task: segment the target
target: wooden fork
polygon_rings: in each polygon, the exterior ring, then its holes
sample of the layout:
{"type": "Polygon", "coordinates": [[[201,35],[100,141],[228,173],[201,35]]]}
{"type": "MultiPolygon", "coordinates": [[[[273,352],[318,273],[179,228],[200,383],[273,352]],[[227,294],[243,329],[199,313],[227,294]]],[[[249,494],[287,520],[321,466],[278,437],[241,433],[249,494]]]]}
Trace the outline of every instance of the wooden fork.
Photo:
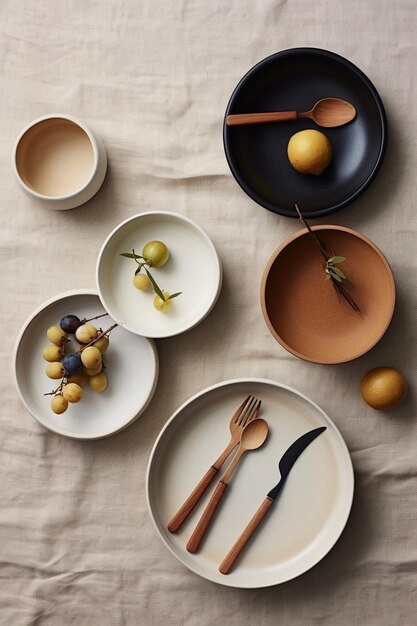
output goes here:
{"type": "Polygon", "coordinates": [[[219,470],[235,447],[239,444],[242,432],[245,425],[255,417],[258,411],[253,410],[260,402],[253,395],[249,395],[238,408],[232,417],[229,425],[231,436],[230,440],[225,449],[211,466],[174,516],[170,521],[167,527],[170,532],[174,533],[180,528],[215,477],[219,470]]]}

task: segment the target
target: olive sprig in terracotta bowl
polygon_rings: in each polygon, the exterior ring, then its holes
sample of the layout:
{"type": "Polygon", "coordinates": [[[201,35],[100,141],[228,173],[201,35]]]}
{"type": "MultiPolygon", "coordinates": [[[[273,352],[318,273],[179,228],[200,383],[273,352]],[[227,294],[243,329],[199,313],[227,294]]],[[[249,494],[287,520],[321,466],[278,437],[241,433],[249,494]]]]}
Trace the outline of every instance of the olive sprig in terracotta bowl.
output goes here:
{"type": "Polygon", "coordinates": [[[273,337],[290,353],[307,361],[324,364],[335,364],[354,360],[369,351],[382,338],[392,318],[395,304],[395,284],[393,274],[388,262],[379,248],[363,234],[347,227],[335,225],[306,226],[307,227],[293,234],[280,244],[269,259],[263,274],[261,285],[261,306],[265,321],[273,337]]]}

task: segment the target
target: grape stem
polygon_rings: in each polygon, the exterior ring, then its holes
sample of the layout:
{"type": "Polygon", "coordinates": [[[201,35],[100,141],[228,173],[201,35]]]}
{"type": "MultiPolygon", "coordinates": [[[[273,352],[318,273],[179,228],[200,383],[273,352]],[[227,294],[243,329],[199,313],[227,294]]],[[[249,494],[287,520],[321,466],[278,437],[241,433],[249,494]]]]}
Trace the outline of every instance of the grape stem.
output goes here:
{"type": "Polygon", "coordinates": [[[107,329],[105,331],[101,331],[96,338],[94,338],[90,343],[86,344],[79,348],[76,352],[76,354],[80,354],[84,349],[95,344],[99,339],[110,334],[112,330],[118,326],[117,322],[107,329]]]}
{"type": "Polygon", "coordinates": [[[104,313],[102,314],[101,314],[91,318],[84,318],[82,321],[83,324],[87,323],[87,322],[95,320],[105,316],[106,316],[110,315],[108,313],[104,313]]]}
{"type": "Polygon", "coordinates": [[[65,383],[66,385],[67,381],[67,373],[65,372],[63,376],[59,386],[54,390],[53,391],[48,393],[44,393],[44,396],[53,395],[61,395],[62,389],[65,383]]]}

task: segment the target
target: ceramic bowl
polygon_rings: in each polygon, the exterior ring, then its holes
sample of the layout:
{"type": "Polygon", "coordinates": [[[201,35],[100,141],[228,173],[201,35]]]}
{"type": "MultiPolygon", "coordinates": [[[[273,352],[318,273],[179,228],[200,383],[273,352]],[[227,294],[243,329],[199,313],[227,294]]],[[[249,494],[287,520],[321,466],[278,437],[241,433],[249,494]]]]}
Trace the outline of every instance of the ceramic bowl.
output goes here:
{"type": "Polygon", "coordinates": [[[288,217],[297,218],[293,202],[299,202],[305,217],[318,217],[338,210],[354,201],[373,181],[384,158],[388,131],[383,103],[375,87],[362,71],[346,59],[330,51],[313,48],[295,48],[276,53],[262,60],[249,70],[236,87],[229,101],[225,115],[269,111],[307,111],[320,99],[327,96],[336,96],[346,100],[355,106],[358,115],[351,123],[335,128],[319,128],[312,120],[300,119],[283,123],[259,124],[229,127],[224,122],[223,137],[226,157],[233,176],[246,194],[266,209],[288,217]],[[297,132],[310,128],[322,130],[333,146],[333,160],[321,176],[300,174],[290,165],[287,155],[287,146],[291,136],[297,132]]]}
{"type": "MultiPolygon", "coordinates": [[[[88,319],[105,312],[95,290],[86,289],[62,293],[45,302],[34,311],[23,325],[16,342],[14,353],[14,371],[16,387],[22,402],[30,414],[44,427],[58,434],[75,439],[96,439],[110,436],[127,427],[145,410],[155,391],[158,375],[158,358],[154,342],[144,337],[135,336],[121,328],[115,328],[111,334],[109,347],[104,356],[108,386],[102,393],[97,393],[85,386],[81,402],[70,405],[65,413],[56,416],[50,408],[50,396],[45,394],[58,387],[60,381],[49,379],[45,373],[46,362],[42,359],[42,350],[49,343],[46,334],[48,327],[56,325],[64,315],[73,314],[88,319]]],[[[91,322],[104,330],[114,323],[110,316],[91,322]]],[[[70,346],[75,346],[73,337],[70,346]]]]}
{"type": "Polygon", "coordinates": [[[337,293],[331,282],[325,279],[322,256],[306,229],[297,232],[285,240],[273,253],[264,271],[261,286],[261,308],[267,325],[274,338],[288,351],[299,358],[316,363],[327,364],[336,364],[356,359],[371,349],[383,336],[392,318],[395,302],[395,284],[391,268],[379,248],[361,233],[342,226],[322,225],[313,227],[325,245],[337,255],[347,257],[338,267],[348,276],[349,284],[345,286],[360,309],[359,313],[353,310],[346,300],[337,293]]]}
{"type": "Polygon", "coordinates": [[[197,325],[211,310],[219,296],[222,280],[222,269],[220,260],[215,248],[207,234],[193,221],[179,214],[159,211],[142,213],[129,218],[114,229],[106,239],[99,253],[97,264],[96,279],[100,297],[104,307],[121,326],[132,332],[146,337],[161,338],[179,334],[197,325]],[[134,260],[119,256],[123,252],[133,252],[140,254],[145,244],[153,240],[160,240],[166,244],[170,252],[170,258],[162,268],[151,268],[151,273],[161,289],[171,293],[182,292],[175,300],[170,310],[165,312],[156,311],[153,304],[154,294],[151,289],[146,292],[139,291],[133,286],[132,282],[137,265],[134,260]]]}
{"type": "Polygon", "coordinates": [[[69,115],[55,114],[41,117],[30,123],[22,132],[16,142],[13,158],[14,171],[19,184],[27,195],[49,209],[64,210],[78,207],[92,198],[99,190],[104,180],[107,168],[107,158],[103,143],[94,131],[84,123],[69,115]]]}

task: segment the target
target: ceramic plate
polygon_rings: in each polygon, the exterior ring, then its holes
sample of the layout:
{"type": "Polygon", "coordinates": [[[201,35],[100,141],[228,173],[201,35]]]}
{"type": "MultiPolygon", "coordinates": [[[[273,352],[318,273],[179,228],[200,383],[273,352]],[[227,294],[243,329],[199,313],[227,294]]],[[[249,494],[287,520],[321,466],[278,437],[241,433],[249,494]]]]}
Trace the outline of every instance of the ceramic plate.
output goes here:
{"type": "MultiPolygon", "coordinates": [[[[19,394],[24,405],[37,421],[50,430],[65,436],[80,439],[95,439],[105,437],[115,433],[131,424],[147,406],[155,389],[158,373],[158,362],[156,350],[152,341],[142,337],[135,336],[120,327],[114,329],[111,334],[110,345],[104,356],[108,381],[108,388],[103,393],[95,393],[86,387],[83,399],[79,403],[71,405],[63,415],[55,415],[50,408],[50,397],[42,394],[52,391],[59,382],[49,379],[45,374],[46,363],[42,357],[42,350],[49,343],[46,334],[48,327],[57,324],[65,314],[74,314],[81,318],[89,318],[104,312],[97,294],[93,289],[64,293],[42,304],[29,318],[23,326],[17,341],[14,357],[15,380],[19,394]]],[[[96,321],[104,330],[114,323],[109,316],[96,321]]]]}
{"type": "Polygon", "coordinates": [[[202,391],[179,408],[167,423],[156,441],[149,461],[147,477],[147,496],[150,513],[159,535],[172,554],[190,570],[211,581],[228,586],[246,588],[265,587],[285,582],[303,573],[324,557],[338,539],[348,519],[353,496],[353,470],[348,450],[336,426],[316,404],[292,388],[268,380],[242,379],[223,383],[202,391]],[[270,427],[269,439],[261,449],[247,454],[239,466],[199,552],[195,554],[187,553],[185,546],[215,486],[215,482],[177,533],[172,535],[166,528],[169,521],[229,440],[229,421],[235,410],[250,392],[262,400],[261,416],[267,421],[270,427]],[[269,514],[229,575],[225,576],[218,572],[219,565],[268,492],[279,480],[278,462],[289,445],[305,432],[323,425],[328,429],[308,447],[294,466],[279,499],[274,504],[269,514]]]}
{"type": "Polygon", "coordinates": [[[337,128],[321,129],[311,120],[299,120],[292,122],[229,127],[224,124],[224,143],[227,160],[235,178],[244,191],[256,202],[267,209],[285,216],[297,217],[293,202],[298,203],[306,217],[318,217],[340,209],[354,200],[366,189],[376,174],[384,156],[387,137],[387,125],[383,105],[375,88],[363,72],[343,57],[328,51],[311,48],[297,48],[280,52],[261,61],[244,76],[235,89],[227,106],[226,114],[292,110],[307,111],[321,98],[336,97],[347,100],[356,107],[357,116],[351,123],[337,128]],[[332,143],[334,155],[332,162],[323,174],[318,176],[300,174],[293,169],[287,158],[287,144],[292,134],[307,128],[314,128],[325,133],[332,143]]]}
{"type": "Polygon", "coordinates": [[[148,337],[159,338],[171,336],[181,333],[195,326],[210,312],[216,301],[220,291],[222,279],[221,263],[213,244],[207,235],[195,222],[179,214],[168,212],[150,212],[133,216],[118,226],[109,236],[103,245],[98,258],[97,269],[97,283],[103,306],[121,326],[134,333],[148,337]],[[120,252],[131,252],[133,248],[140,255],[144,245],[150,240],[162,240],[170,251],[170,258],[166,265],[161,268],[152,268],[151,271],[160,288],[171,293],[182,292],[175,300],[171,309],[163,314],[153,307],[153,292],[140,292],[131,284],[136,266],[134,261],[120,256],[120,252]]]}

